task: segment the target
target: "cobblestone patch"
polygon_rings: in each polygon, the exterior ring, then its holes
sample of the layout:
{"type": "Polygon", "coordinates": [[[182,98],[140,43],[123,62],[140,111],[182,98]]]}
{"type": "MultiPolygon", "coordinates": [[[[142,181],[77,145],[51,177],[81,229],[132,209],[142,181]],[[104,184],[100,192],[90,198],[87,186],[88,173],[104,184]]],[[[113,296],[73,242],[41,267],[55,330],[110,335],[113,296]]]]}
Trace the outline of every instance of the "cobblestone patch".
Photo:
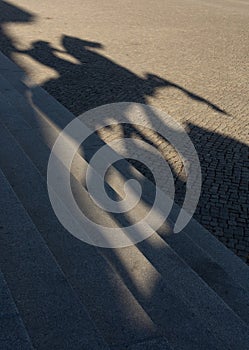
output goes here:
{"type": "MultiPolygon", "coordinates": [[[[199,156],[202,170],[202,191],[200,199],[195,215],[196,219],[230,249],[236,253],[245,262],[249,263],[249,237],[248,228],[249,208],[248,204],[249,176],[249,150],[247,146],[228,137],[208,131],[193,125],[189,126],[189,135],[194,143],[199,156]]],[[[153,131],[148,129],[137,129],[126,124],[121,130],[119,126],[110,131],[106,128],[99,131],[99,136],[107,143],[116,138],[123,137],[132,137],[145,140],[160,150],[166,160],[170,165],[175,178],[176,192],[175,200],[180,206],[184,199],[186,177],[182,162],[174,148],[153,131]]],[[[151,172],[136,161],[129,161],[134,165],[146,176],[153,182],[153,178],[151,172]]]]}
{"type": "MultiPolygon", "coordinates": [[[[249,102],[249,79],[248,72],[249,62],[248,35],[249,7],[245,1],[204,1],[160,0],[155,3],[134,1],[109,0],[103,3],[94,0],[82,2],[75,0],[68,11],[68,2],[63,0],[32,2],[28,0],[12,0],[13,7],[2,4],[0,19],[0,49],[24,69],[30,77],[76,115],[103,104],[128,101],[150,104],[169,114],[185,126],[200,158],[203,178],[201,197],[195,215],[196,219],[229,248],[249,263],[249,102]],[[58,17],[58,6],[62,15],[58,17]]],[[[121,133],[145,139],[159,149],[169,163],[175,175],[176,183],[176,201],[181,204],[185,190],[185,173],[179,158],[171,146],[157,135],[145,130],[125,129],[106,131],[100,135],[107,141],[121,133]]],[[[145,168],[140,168],[150,177],[145,168]]]]}

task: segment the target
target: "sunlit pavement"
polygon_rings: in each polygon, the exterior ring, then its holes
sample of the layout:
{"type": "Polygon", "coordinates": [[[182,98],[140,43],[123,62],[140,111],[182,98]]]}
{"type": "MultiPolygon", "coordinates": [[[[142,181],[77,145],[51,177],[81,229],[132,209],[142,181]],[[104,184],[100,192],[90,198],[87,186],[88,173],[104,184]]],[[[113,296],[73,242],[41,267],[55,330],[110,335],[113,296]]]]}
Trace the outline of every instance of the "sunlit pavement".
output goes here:
{"type": "MultiPolygon", "coordinates": [[[[24,69],[32,79],[43,87],[76,115],[101,104],[120,101],[132,101],[149,103],[168,113],[184,125],[194,143],[201,161],[203,177],[203,191],[196,214],[197,219],[231,249],[238,254],[246,261],[249,253],[248,214],[248,111],[249,81],[248,68],[249,60],[248,37],[249,3],[245,1],[156,1],[84,1],[76,0],[69,4],[66,0],[36,2],[25,0],[11,2],[22,8],[26,14],[19,15],[10,10],[9,15],[2,18],[0,48],[24,69]]],[[[176,158],[172,165],[178,175],[181,168],[176,158]]],[[[163,151],[165,145],[157,146],[163,151]]]]}
{"type": "MultiPolygon", "coordinates": [[[[248,28],[249,6],[247,1],[71,1],[38,2],[21,0],[8,2],[0,0],[0,49],[6,56],[0,54],[0,183],[1,187],[0,206],[0,270],[1,297],[0,302],[0,347],[15,349],[67,349],[138,350],[142,349],[233,350],[248,348],[249,300],[249,271],[246,265],[212,236],[209,230],[244,260],[248,262],[248,168],[248,28]],[[150,104],[169,114],[184,126],[196,149],[201,163],[203,179],[201,196],[195,217],[203,226],[193,220],[180,234],[168,235],[172,229],[166,224],[142,243],[121,249],[100,249],[76,239],[58,221],[51,206],[47,189],[47,164],[51,149],[60,131],[77,115],[103,104],[126,101],[150,104]],[[31,83],[29,77],[49,93],[31,83]]],[[[176,202],[181,205],[185,192],[186,175],[179,157],[172,146],[148,128],[126,127],[121,125],[102,130],[99,134],[107,144],[118,136],[144,139],[161,152],[170,165],[176,181],[176,202]]],[[[110,221],[120,227],[114,216],[92,209],[82,173],[87,165],[89,155],[86,151],[83,157],[76,157],[71,169],[71,184],[80,208],[102,225],[110,221]]],[[[84,150],[93,152],[96,145],[91,138],[84,150]]],[[[151,173],[140,164],[138,168],[151,180],[151,173]]],[[[116,182],[116,190],[122,194],[123,185],[116,182]]]]}

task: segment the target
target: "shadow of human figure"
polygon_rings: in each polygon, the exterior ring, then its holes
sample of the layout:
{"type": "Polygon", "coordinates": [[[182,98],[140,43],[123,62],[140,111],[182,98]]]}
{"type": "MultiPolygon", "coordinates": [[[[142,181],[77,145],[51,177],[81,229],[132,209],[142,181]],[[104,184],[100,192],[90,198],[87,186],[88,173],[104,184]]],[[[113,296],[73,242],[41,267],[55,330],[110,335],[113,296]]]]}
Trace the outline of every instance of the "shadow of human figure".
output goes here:
{"type": "MultiPolygon", "coordinates": [[[[156,94],[159,89],[170,88],[174,88],[180,90],[193,100],[205,104],[217,112],[227,114],[216,105],[179,85],[152,74],[148,73],[143,77],[139,76],[96,51],[104,48],[102,44],[88,41],[64,35],[62,38],[61,43],[65,50],[59,50],[51,45],[47,42],[41,41],[34,42],[29,50],[19,51],[27,55],[42,64],[53,69],[58,73],[59,77],[50,79],[41,86],[66,107],[75,115],[79,115],[89,110],[102,105],[117,102],[122,102],[126,101],[147,104],[147,98],[156,94]],[[69,55],[78,61],[78,63],[73,63],[57,55],[65,53],[69,55]]],[[[134,134],[153,145],[153,140],[148,138],[143,134],[133,125],[128,125],[129,121],[127,119],[127,125],[123,125],[123,136],[130,137],[134,134]]],[[[88,143],[93,143],[93,138],[89,138],[88,143]]],[[[136,161],[131,161],[134,165],[138,165],[136,161]]],[[[91,156],[88,151],[88,158],[91,156]]],[[[140,169],[144,167],[140,164],[140,169]]]]}
{"type": "MultiPolygon", "coordinates": [[[[61,42],[65,50],[58,50],[46,42],[39,41],[34,43],[31,48],[22,52],[44,65],[54,69],[58,72],[59,77],[50,79],[43,84],[43,88],[49,92],[75,115],[79,115],[86,111],[104,104],[128,101],[146,104],[149,96],[155,95],[158,89],[169,88],[174,88],[183,92],[190,98],[200,103],[204,103],[215,111],[226,115],[227,113],[212,103],[181,86],[152,74],[148,73],[143,77],[138,76],[132,72],[99,53],[103,48],[102,44],[88,41],[64,35],[61,42]],[[60,57],[59,52],[71,55],[79,63],[72,63],[60,57]]],[[[230,168],[238,169],[238,162],[233,161],[240,157],[239,151],[241,147],[240,143],[200,128],[195,132],[198,128],[190,125],[190,137],[197,149],[201,161],[203,176],[203,189],[201,199],[195,215],[198,220],[225,243],[229,245],[231,239],[235,238],[237,225],[231,223],[236,218],[233,205],[242,206],[245,211],[245,196],[241,191],[237,182],[232,180],[233,172],[227,173],[227,182],[224,183],[224,158],[226,165],[231,164],[230,168]],[[215,173],[208,159],[217,164],[215,173]],[[231,218],[229,225],[225,224],[229,214],[231,218]],[[218,145],[217,138],[221,141],[217,148],[214,144],[218,145]],[[234,159],[228,159],[232,153],[234,159]],[[225,215],[221,215],[223,208],[225,215]],[[226,151],[228,146],[231,151],[226,151]],[[232,205],[233,209],[227,209],[232,205]],[[217,192],[212,195],[212,191],[217,192]]],[[[157,147],[155,143],[134,126],[124,124],[122,132],[124,137],[130,137],[134,134],[157,147]]],[[[185,183],[178,180],[176,202],[181,203],[185,189],[185,183]]],[[[88,162],[95,149],[85,147],[89,150],[84,154],[88,162]]],[[[133,164],[142,170],[142,166],[134,161],[133,164]]],[[[245,167],[241,167],[241,174],[246,174],[245,167]]],[[[93,138],[88,138],[88,144],[93,144],[93,138]]],[[[243,226],[244,217],[242,217],[240,226],[243,226]]],[[[244,175],[242,181],[246,181],[244,175]]],[[[246,189],[242,186],[242,192],[246,189]]],[[[153,120],[150,121],[153,127],[153,120]]],[[[245,149],[244,154],[248,154],[245,149]]],[[[246,160],[243,158],[244,165],[246,160]]]]}
{"type": "Polygon", "coordinates": [[[50,79],[43,84],[43,88],[50,93],[67,108],[77,116],[88,110],[101,105],[111,103],[129,101],[143,103],[147,103],[147,96],[154,96],[159,88],[175,88],[183,92],[189,97],[201,103],[204,103],[216,111],[225,114],[227,113],[209,101],[178,85],[152,74],[146,74],[145,77],[140,77],[129,70],[119,65],[110,59],[100,54],[96,49],[104,49],[101,44],[80,39],[64,35],[62,38],[62,44],[66,51],[54,48],[47,42],[40,41],[34,42],[31,48],[20,52],[26,54],[45,66],[55,69],[59,73],[59,77],[54,79],[50,79]],[[57,56],[56,53],[65,53],[70,55],[78,60],[78,64],[72,63],[57,56]]]}
{"type": "MultiPolygon", "coordinates": [[[[86,245],[69,234],[57,224],[58,231],[52,232],[49,227],[44,236],[47,244],[61,265],[65,274],[70,277],[70,283],[79,294],[84,304],[90,311],[93,318],[97,315],[97,325],[103,334],[107,334],[109,343],[113,346],[118,339],[112,327],[114,319],[118,325],[122,324],[123,337],[122,342],[134,334],[138,338],[142,339],[152,335],[140,320],[134,319],[133,314],[134,310],[123,296],[122,291],[128,289],[131,297],[130,301],[134,297],[156,325],[162,328],[166,325],[168,336],[175,336],[175,332],[180,331],[176,334],[180,339],[180,334],[185,327],[190,339],[192,334],[184,324],[180,328],[171,326],[177,324],[177,315],[182,315],[183,310],[190,311],[188,307],[181,298],[176,297],[173,290],[162,280],[150,280],[150,294],[143,294],[139,285],[136,285],[130,276],[126,264],[122,262],[115,250],[101,250],[101,254],[107,258],[102,260],[96,252],[94,247],[86,245]],[[163,298],[172,300],[171,312],[167,312],[161,307],[163,298]],[[124,283],[123,289],[118,290],[117,285],[121,286],[113,276],[113,265],[115,270],[124,283]],[[108,257],[114,261],[112,265],[107,262],[108,257]],[[176,322],[171,322],[171,316],[176,318],[176,322]],[[167,328],[167,319],[170,326],[167,328]]],[[[48,67],[55,69],[60,77],[46,81],[43,87],[71,111],[76,115],[103,104],[127,101],[147,103],[147,97],[155,94],[159,88],[172,87],[182,91],[190,98],[205,104],[216,111],[225,114],[221,109],[210,102],[180,86],[149,73],[142,78],[95,51],[103,48],[101,44],[90,42],[75,38],[64,36],[61,42],[66,50],[58,50],[52,47],[48,42],[37,41],[29,50],[19,51],[10,40],[9,47],[6,52],[10,56],[13,51],[25,54],[48,67]],[[70,62],[58,56],[59,52],[69,54],[78,60],[78,64],[70,62]]],[[[239,172],[243,173],[242,180],[246,185],[248,171],[245,155],[248,154],[248,147],[236,141],[197,127],[190,124],[190,135],[196,147],[201,160],[202,167],[206,170],[206,155],[210,154],[210,163],[219,156],[219,147],[226,151],[225,162],[229,163],[230,156],[235,148],[239,172]],[[213,142],[216,137],[221,138],[217,149],[213,142]],[[244,153],[240,160],[240,152],[244,153]]],[[[204,179],[204,189],[199,206],[200,219],[202,223],[203,209],[210,216],[212,204],[219,204],[217,198],[209,205],[206,199],[205,191],[209,192],[210,188],[216,176],[210,166],[204,179]]],[[[240,183],[235,182],[233,186],[223,187],[221,194],[225,199],[233,198],[232,194],[239,190],[240,183]]],[[[227,180],[231,180],[230,170],[225,172],[222,161],[217,165],[222,177],[217,177],[218,189],[222,186],[224,173],[227,180]]],[[[152,265],[160,251],[145,240],[144,244],[149,251],[152,265]]],[[[134,132],[145,138],[135,126],[126,128],[123,133],[128,137],[134,132]]],[[[192,318],[191,312],[186,312],[180,319],[184,323],[186,314],[192,318]]],[[[52,216],[50,207],[50,212],[46,217],[48,224],[52,216]]],[[[245,207],[244,201],[240,203],[236,197],[237,205],[245,207]]],[[[242,198],[246,198],[242,188],[240,194],[242,198]]],[[[89,161],[91,157],[90,152],[85,159],[89,161]]],[[[32,330],[32,318],[28,321],[32,330]]]]}

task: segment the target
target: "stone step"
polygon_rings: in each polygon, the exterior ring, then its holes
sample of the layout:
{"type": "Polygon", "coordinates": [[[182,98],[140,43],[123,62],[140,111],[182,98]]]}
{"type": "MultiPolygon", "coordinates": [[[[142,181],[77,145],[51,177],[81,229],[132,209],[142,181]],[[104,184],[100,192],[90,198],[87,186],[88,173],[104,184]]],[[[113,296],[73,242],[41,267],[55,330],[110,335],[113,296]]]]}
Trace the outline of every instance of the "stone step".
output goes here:
{"type": "MultiPolygon", "coordinates": [[[[244,263],[222,244],[193,218],[181,235],[187,235],[193,243],[193,249],[198,245],[206,254],[206,259],[211,259],[213,266],[219,266],[223,272],[223,276],[230,276],[233,282],[244,288],[247,293],[249,290],[249,267],[244,263]]],[[[67,125],[74,117],[70,112],[44,90],[39,87],[32,88],[32,92],[29,93],[29,89],[27,85],[22,82],[26,79],[24,72],[4,55],[0,52],[0,63],[1,61],[0,71],[3,77],[7,78],[10,83],[14,86],[17,91],[27,99],[27,95],[32,96],[32,100],[37,107],[36,112],[39,116],[36,118],[32,117],[33,127],[37,127],[42,130],[42,126],[47,125],[48,121],[43,119],[41,111],[48,115],[50,120],[53,120],[55,125],[59,126],[59,130],[67,125]]],[[[30,110],[30,106],[25,101],[25,119],[30,113],[34,115],[34,110],[30,110]]],[[[50,144],[54,142],[55,138],[48,133],[47,137],[50,144]]],[[[217,288],[217,292],[221,297],[225,296],[219,288],[217,288]]],[[[171,214],[173,222],[175,220],[176,215],[173,210],[171,214]]],[[[175,212],[178,213],[179,209],[177,205],[175,205],[175,212]]],[[[173,244],[173,237],[168,243],[173,244]]],[[[28,85],[32,86],[32,81],[28,85]]]]}
{"type": "MultiPolygon", "coordinates": [[[[226,271],[221,264],[217,263],[211,256],[192,240],[190,234],[182,233],[165,237],[166,241],[177,253],[207,284],[211,288],[222,298],[245,323],[249,324],[249,294],[247,290],[239,285],[226,271]]],[[[233,260],[236,257],[232,256],[233,260]]],[[[189,228],[185,229],[189,231],[189,228]]]]}
{"type": "MultiPolygon", "coordinates": [[[[122,350],[173,350],[173,349],[166,340],[167,339],[163,338],[159,337],[161,338],[156,338],[145,342],[141,342],[123,347],[122,350]]],[[[110,349],[113,350],[120,350],[120,347],[114,347],[110,349]]]]}
{"type": "MultiPolygon", "coordinates": [[[[49,131],[47,130],[51,128],[45,125],[47,125],[46,122],[44,127],[44,124],[38,122],[37,125],[33,125],[33,128],[39,129],[39,133],[41,128],[44,133],[44,129],[46,126],[46,132],[47,132],[49,131]],[[43,125],[42,126],[42,127],[39,126],[43,125]]],[[[19,133],[25,135],[25,133],[27,133],[28,137],[23,136],[24,140],[26,138],[32,137],[31,134],[29,136],[29,132],[25,130],[24,133],[22,132],[19,133]]],[[[243,300],[243,293],[240,293],[241,302],[240,300],[241,305],[243,305],[242,301],[246,301],[246,299],[243,300]]],[[[30,108],[29,104],[25,102],[26,103],[25,108],[31,109],[30,108]]],[[[43,166],[41,165],[42,161],[40,164],[41,169],[39,169],[42,173],[42,168],[44,168],[44,164],[43,166]]],[[[56,101],[56,108],[60,109],[59,108],[58,103],[56,101]]],[[[40,90],[39,88],[35,88],[36,93],[40,90]]],[[[9,100],[11,100],[12,96],[8,96],[9,100]]],[[[51,108],[52,104],[52,101],[50,104],[50,108],[51,108]]],[[[24,89],[27,93],[27,88],[25,88],[24,89]]],[[[50,143],[53,138],[53,135],[50,141],[50,143]]],[[[22,103],[21,98],[20,101],[21,105],[22,103]]],[[[33,94],[34,90],[34,88],[32,91],[33,94]]],[[[151,254],[151,258],[153,255],[154,254],[151,254]]],[[[52,110],[52,109],[55,110],[55,108],[50,109],[52,110]]],[[[20,139],[19,137],[19,141],[20,143],[20,139]]],[[[27,148],[25,151],[27,152],[27,148]]],[[[152,263],[154,264],[154,260],[152,263]]],[[[209,280],[209,284],[210,286],[210,282],[209,280]]],[[[218,289],[219,292],[219,288],[215,288],[218,289]]],[[[48,133],[49,135],[50,138],[50,134],[48,133]]],[[[45,104],[46,106],[48,105],[46,104],[45,104]]],[[[58,114],[58,113],[59,112],[55,113],[58,114]]],[[[63,115],[63,113],[60,114],[63,115]]],[[[70,119],[69,117],[68,121],[70,119]]],[[[43,152],[40,153],[43,154],[43,152]]],[[[213,259],[210,260],[213,261],[213,259]]],[[[206,280],[208,280],[207,277],[206,280]]],[[[66,124],[61,124],[64,125],[66,124]]],[[[35,137],[34,140],[35,142],[35,137]]],[[[26,147],[29,148],[31,147],[26,147]]],[[[205,260],[204,258],[203,261],[205,260]]],[[[17,83],[16,85],[18,85],[17,83]]],[[[39,92],[38,93],[39,96],[39,92]]],[[[16,134],[15,136],[17,136],[16,134]]],[[[149,254],[148,252],[147,254],[149,254]]],[[[109,260],[111,260],[110,258],[109,260]]],[[[231,293],[230,295],[232,295],[231,293]]],[[[230,299],[232,299],[231,297],[230,299]]],[[[44,94],[43,95],[44,97],[44,94]]],[[[42,99],[41,100],[42,102],[42,99]]],[[[42,104],[41,105],[42,107],[42,104]]],[[[46,121],[46,118],[45,119],[46,121]]],[[[22,145],[23,147],[23,144],[22,145]]],[[[46,165],[46,162],[45,163],[46,165]]],[[[37,163],[36,164],[37,166],[37,163]]],[[[39,168],[39,165],[38,166],[39,168]]],[[[157,243],[158,245],[158,242],[157,243]]],[[[227,276],[226,277],[227,279],[227,276]]],[[[215,287],[215,284],[214,285],[215,287]]]]}
{"type": "Polygon", "coordinates": [[[75,116],[71,113],[43,89],[35,85],[30,81],[22,70],[13,62],[0,52],[0,74],[3,81],[1,84],[1,90],[4,91],[5,97],[9,97],[11,101],[15,101],[15,105],[20,111],[25,113],[25,118],[34,128],[38,127],[42,127],[43,120],[48,121],[46,117],[48,114],[52,122],[53,119],[53,124],[63,129],[75,116]],[[34,108],[30,108],[31,105],[34,108]],[[37,114],[39,118],[37,119],[37,114]]]}
{"type": "Polygon", "coordinates": [[[65,230],[60,224],[55,216],[51,207],[47,193],[46,184],[39,173],[32,165],[30,161],[22,152],[15,143],[15,140],[6,133],[3,126],[0,131],[1,135],[1,163],[0,165],[15,191],[44,238],[70,283],[77,292],[81,300],[91,313],[94,318],[98,328],[110,344],[115,345],[126,343],[131,343],[158,336],[156,327],[150,318],[136,300],[132,294],[118,276],[110,267],[106,260],[99,254],[97,255],[94,247],[84,244],[76,239],[65,230]],[[7,167],[8,159],[11,153],[16,159],[12,161],[19,167],[7,167]]]}
{"type": "Polygon", "coordinates": [[[0,200],[1,222],[0,238],[1,242],[0,249],[0,265],[11,292],[34,347],[38,349],[108,349],[107,345],[105,344],[86,311],[51,254],[36,228],[17,198],[2,172],[0,170],[0,181],[1,193],[0,200]]]}
{"type": "MultiPolygon", "coordinates": [[[[167,283],[172,284],[172,282],[174,283],[172,288],[174,293],[178,292],[178,288],[180,291],[188,289],[188,293],[185,292],[186,303],[190,297],[192,305],[192,312],[194,309],[194,304],[197,313],[201,311],[202,307],[196,307],[195,303],[202,294],[201,300],[206,300],[207,308],[205,309],[206,313],[205,318],[203,313],[201,314],[206,323],[211,327],[215,318],[217,321],[217,304],[219,310],[221,310],[220,316],[222,321],[224,317],[221,315],[227,312],[229,316],[224,318],[229,320],[227,324],[216,321],[216,327],[218,327],[215,332],[223,341],[227,341],[229,343],[228,347],[234,350],[238,340],[237,338],[235,343],[235,338],[231,332],[235,331],[236,324],[243,329],[244,325],[242,325],[240,320],[236,318],[235,315],[231,316],[230,314],[231,310],[227,309],[221,301],[209,290],[205,284],[201,283],[200,279],[194,274],[192,272],[188,274],[187,272],[190,272],[190,269],[187,269],[186,265],[182,264],[181,266],[180,262],[182,263],[180,259],[177,260],[176,256],[170,250],[170,254],[166,253],[167,247],[162,245],[163,241],[161,239],[161,247],[164,252],[160,254],[160,259],[157,260],[157,267],[160,271],[160,264],[162,273],[164,273],[167,283]],[[212,299],[212,305],[214,305],[215,312],[213,311],[209,312],[209,316],[207,312],[210,307],[209,303],[212,299]],[[170,269],[162,268],[163,265],[167,267],[169,262],[174,258],[175,259],[171,265],[170,269]],[[182,285],[176,285],[177,281],[182,280],[182,277],[184,281],[182,285]],[[175,276],[174,275],[178,267],[178,273],[182,272],[181,275],[175,276]],[[171,278],[170,283],[168,279],[169,272],[171,272],[171,278]],[[235,316],[234,322],[230,323],[231,318],[235,316]],[[190,277],[187,279],[183,278],[186,274],[190,277]],[[202,286],[201,293],[198,294],[201,285],[202,286]],[[194,294],[195,296],[191,298],[191,294],[194,294]],[[163,260],[160,260],[164,256],[165,256],[163,260]],[[195,288],[193,288],[193,284],[195,284],[195,288]],[[166,255],[167,257],[168,260],[166,260],[166,255]],[[206,299],[207,295],[209,297],[206,299]],[[207,320],[207,315],[209,317],[207,320]],[[211,294],[211,300],[210,298],[211,294]],[[192,286],[192,291],[191,289],[192,286]]],[[[146,260],[142,260],[141,256],[137,260],[138,251],[134,251],[136,250],[129,248],[131,252],[133,250],[133,257],[132,252],[127,253],[127,251],[122,250],[122,249],[118,251],[119,257],[118,259],[111,256],[107,254],[105,254],[112,263],[113,265],[117,265],[117,262],[121,260],[128,264],[130,261],[137,266],[145,265],[146,260]],[[126,256],[128,259],[124,260],[126,256]],[[122,259],[119,258],[122,257],[122,259]]],[[[38,149],[41,149],[40,142],[38,142],[38,134],[36,136],[34,128],[28,135],[26,129],[24,129],[17,134],[16,133],[16,137],[24,132],[26,136],[18,139],[23,145],[22,139],[32,143],[28,144],[26,141],[26,147],[24,144],[24,147],[29,154],[33,159],[36,164],[39,164],[39,151],[37,156],[35,161],[34,159],[35,155],[37,155],[37,152],[33,152],[33,156],[28,150],[32,150],[32,144],[37,145],[38,149]]],[[[39,223],[36,218],[35,218],[30,214],[36,224],[41,231],[43,229],[46,233],[46,228],[41,227],[42,223],[39,223]]],[[[29,213],[34,209],[34,200],[31,200],[29,204],[29,208],[25,206],[29,213]]],[[[155,251],[151,249],[147,249],[147,253],[150,257],[154,263],[153,259],[153,255],[155,255],[155,251]]],[[[147,271],[153,271],[154,276],[158,279],[161,277],[154,271],[150,267],[147,271]]],[[[244,344],[246,340],[245,337],[240,338],[241,344],[244,344]]],[[[139,275],[139,269],[137,275],[133,273],[133,278],[138,279],[139,275]]],[[[157,237],[157,241],[153,242],[154,246],[160,242],[157,237]]],[[[129,265],[129,270],[134,269],[134,266],[129,265]]],[[[118,273],[120,270],[120,266],[117,266],[118,273]]],[[[142,286],[141,281],[137,281],[141,283],[139,284],[142,290],[142,286]]],[[[134,286],[132,290],[135,295],[134,286]]],[[[47,213],[44,213],[45,216],[48,217],[47,213]]],[[[184,292],[181,292],[181,296],[183,296],[184,292]]],[[[139,294],[135,296],[139,299],[139,294]]],[[[38,211],[38,208],[35,208],[35,211],[38,211]]],[[[194,348],[192,342],[191,344],[192,348],[194,348]]],[[[14,188],[17,188],[16,183],[14,188]]],[[[212,331],[215,331],[214,326],[212,331]]],[[[247,332],[246,328],[243,330],[247,332]]],[[[48,207],[49,203],[45,206],[48,207]]],[[[145,253],[146,251],[145,247],[144,249],[145,253]]],[[[15,143],[13,141],[11,144],[15,143]]],[[[25,165],[25,170],[27,167],[25,165]]],[[[20,192],[18,194],[20,197],[20,192]]],[[[144,302],[143,300],[139,302],[144,302]]],[[[154,312],[152,310],[150,313],[154,312]]],[[[238,330],[239,334],[241,332],[238,330]]],[[[39,168],[42,170],[42,167],[39,168]]],[[[147,266],[149,266],[147,262],[147,266]]],[[[206,338],[202,338],[203,340],[206,338]]],[[[157,253],[158,256],[158,250],[157,253]]],[[[102,250],[105,251],[107,250],[102,250]]],[[[121,271],[122,273],[122,268],[121,271]]],[[[128,280],[127,283],[128,285],[128,280]]]]}
{"type": "MultiPolygon", "coordinates": [[[[23,323],[6,282],[3,275],[0,270],[0,348],[8,350],[29,350],[33,349],[31,341],[23,323]]],[[[1,224],[0,230],[0,234],[7,234],[7,230],[6,232],[1,224]]]]}
{"type": "Polygon", "coordinates": [[[197,220],[192,219],[186,228],[185,231],[193,242],[196,244],[211,257],[215,264],[219,265],[223,269],[227,275],[231,276],[234,281],[248,292],[249,290],[249,267],[237,256],[233,252],[227,248],[207,230],[196,221],[197,220]]]}
{"type": "MultiPolygon", "coordinates": [[[[248,310],[243,307],[243,302],[247,300],[242,296],[246,293],[248,299],[249,283],[249,270],[247,266],[231,252],[227,249],[207,231],[193,219],[192,219],[188,226],[181,235],[189,242],[192,242],[192,251],[198,251],[201,246],[202,258],[209,262],[209,268],[216,265],[216,273],[218,265],[221,274],[226,277],[226,287],[230,286],[232,290],[228,294],[227,289],[220,288],[218,282],[212,284],[210,280],[206,277],[204,273],[199,272],[205,280],[221,297],[225,299],[232,308],[246,321],[248,320],[248,310]],[[241,303],[234,300],[233,295],[242,286],[244,290],[240,293],[242,297],[241,303]],[[233,264],[230,263],[233,258],[233,264]],[[233,289],[234,282],[236,284],[233,289]],[[203,250],[205,253],[203,257],[203,250]]],[[[46,93],[43,89],[37,87],[29,93],[36,95],[33,99],[38,101],[39,111],[42,111],[42,101],[47,100],[50,102],[44,104],[50,119],[55,120],[55,124],[58,124],[56,119],[60,114],[60,122],[64,119],[63,126],[73,118],[72,114],[46,93]]],[[[46,128],[46,141],[49,147],[52,147],[60,129],[54,127],[55,130],[51,132],[51,126],[47,118],[45,121],[38,113],[36,117],[36,126],[43,137],[46,128]]],[[[82,175],[82,170],[86,168],[87,162],[81,161],[81,157],[77,157],[77,162],[78,166],[72,167],[72,172],[78,180],[82,175]]],[[[25,109],[25,117],[34,112],[27,101],[21,99],[22,110],[25,109]]],[[[27,87],[21,82],[13,77],[11,81],[13,80],[19,92],[27,91],[27,87]]],[[[172,236],[168,242],[170,244],[182,241],[172,236]]],[[[91,144],[91,150],[86,148],[86,152],[93,152],[94,148],[91,144]]],[[[46,161],[39,163],[46,166],[46,161]]],[[[174,214],[174,210],[171,215],[173,220],[174,214]]],[[[196,265],[192,264],[194,270],[196,265]]],[[[163,236],[166,233],[162,231],[163,236]]],[[[176,213],[178,209],[176,205],[176,213]]],[[[40,157],[43,153],[41,151],[40,157]]]]}

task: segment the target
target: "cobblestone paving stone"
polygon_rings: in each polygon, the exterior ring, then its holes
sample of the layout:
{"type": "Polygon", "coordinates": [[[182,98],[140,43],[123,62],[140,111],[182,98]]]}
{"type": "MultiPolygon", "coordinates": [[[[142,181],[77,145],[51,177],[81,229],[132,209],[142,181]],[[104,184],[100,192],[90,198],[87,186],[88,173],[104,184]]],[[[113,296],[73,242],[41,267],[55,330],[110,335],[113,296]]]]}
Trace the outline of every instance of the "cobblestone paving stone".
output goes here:
{"type": "MultiPolygon", "coordinates": [[[[200,1],[196,0],[122,1],[110,0],[103,2],[97,0],[87,1],[74,0],[70,5],[65,0],[45,1],[38,3],[27,0],[12,0],[13,7],[0,3],[0,49],[22,67],[33,80],[45,89],[76,115],[99,105],[114,102],[132,101],[150,104],[168,113],[184,126],[195,146],[200,159],[203,179],[201,197],[195,215],[196,219],[229,248],[249,263],[249,111],[249,26],[249,1],[221,0],[200,1]]],[[[184,169],[174,149],[153,132],[128,128],[101,132],[102,139],[109,141],[115,136],[127,133],[133,137],[144,138],[156,146],[170,163],[176,178],[176,199],[180,204],[184,196],[184,169]]]]}

